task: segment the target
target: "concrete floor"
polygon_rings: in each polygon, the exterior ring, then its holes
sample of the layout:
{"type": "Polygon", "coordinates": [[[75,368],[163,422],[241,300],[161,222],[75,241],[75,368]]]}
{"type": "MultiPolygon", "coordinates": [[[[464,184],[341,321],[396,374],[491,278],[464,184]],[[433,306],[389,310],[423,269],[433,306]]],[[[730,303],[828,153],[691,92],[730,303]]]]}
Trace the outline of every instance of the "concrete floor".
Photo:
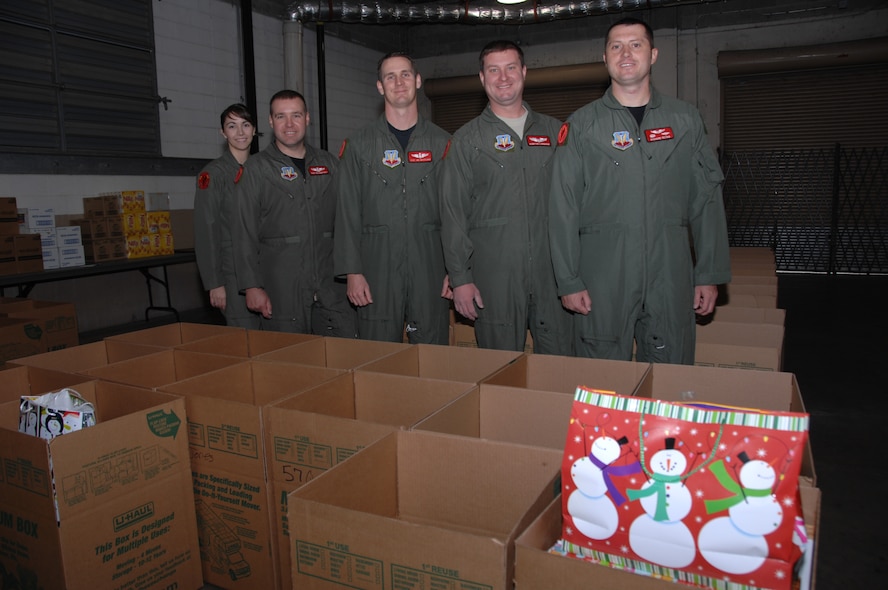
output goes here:
{"type": "MultiPolygon", "coordinates": [[[[810,434],[819,486],[822,491],[821,522],[816,584],[818,588],[829,590],[840,588],[859,590],[883,587],[886,570],[883,530],[888,523],[888,503],[882,501],[877,489],[882,484],[881,457],[877,452],[888,415],[888,369],[888,343],[888,277],[832,277],[801,275],[782,275],[779,280],[778,306],[787,310],[784,370],[796,374],[806,406],[812,417],[810,434]]],[[[211,309],[182,313],[181,321],[219,323],[222,318],[211,309]]],[[[83,342],[102,337],[110,332],[83,334],[83,342]]],[[[147,327],[142,324],[118,327],[117,332],[147,327]]],[[[150,325],[173,320],[160,317],[150,325]]]]}

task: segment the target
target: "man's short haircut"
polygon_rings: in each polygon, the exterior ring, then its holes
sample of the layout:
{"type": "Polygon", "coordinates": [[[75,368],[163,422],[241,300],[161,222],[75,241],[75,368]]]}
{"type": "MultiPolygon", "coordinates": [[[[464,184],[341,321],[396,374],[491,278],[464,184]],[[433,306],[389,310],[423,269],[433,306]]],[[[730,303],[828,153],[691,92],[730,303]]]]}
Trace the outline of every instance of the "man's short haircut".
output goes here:
{"type": "Polygon", "coordinates": [[[400,57],[406,59],[410,64],[411,69],[415,75],[417,72],[415,63],[412,57],[404,51],[394,51],[386,54],[377,62],[377,77],[380,82],[382,81],[382,68],[385,61],[392,58],[400,57]]]}
{"type": "Polygon", "coordinates": [[[652,48],[654,47],[654,36],[652,28],[645,22],[639,19],[631,17],[625,17],[614,23],[608,28],[605,38],[605,47],[607,45],[611,31],[616,27],[621,26],[626,26],[639,25],[644,26],[645,34],[652,48]]]}
{"type": "Polygon", "coordinates": [[[283,100],[300,99],[304,104],[307,112],[307,103],[303,95],[295,90],[285,89],[277,92],[272,96],[269,102],[269,114],[273,114],[272,104],[277,100],[283,100]]]}
{"type": "Polygon", "coordinates": [[[495,40],[488,43],[482,50],[479,56],[479,71],[483,71],[484,67],[484,59],[488,54],[510,50],[515,50],[519,56],[521,66],[525,66],[524,52],[517,43],[507,40],[495,40]]]}

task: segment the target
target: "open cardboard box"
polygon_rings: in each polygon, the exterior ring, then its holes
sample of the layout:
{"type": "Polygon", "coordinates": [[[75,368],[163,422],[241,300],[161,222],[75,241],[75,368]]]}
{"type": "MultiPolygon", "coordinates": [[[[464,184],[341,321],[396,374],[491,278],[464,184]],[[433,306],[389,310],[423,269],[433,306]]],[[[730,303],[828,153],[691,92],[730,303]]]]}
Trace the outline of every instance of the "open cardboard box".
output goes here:
{"type": "Polygon", "coordinates": [[[279,349],[313,340],[321,340],[321,336],[305,334],[255,330],[234,330],[184,343],[175,347],[178,350],[182,350],[247,358],[254,358],[269,352],[279,349]]]}
{"type": "Polygon", "coordinates": [[[4,587],[81,590],[168,587],[195,589],[202,585],[187,441],[184,435],[185,403],[181,397],[107,382],[90,381],[78,386],[78,392],[95,405],[97,424],[48,441],[18,432],[19,402],[0,403],[0,457],[4,466],[4,477],[0,479],[0,567],[4,572],[4,587]]]}
{"type": "MultiPolygon", "coordinates": [[[[562,499],[558,496],[516,540],[515,590],[547,590],[551,589],[566,590],[678,590],[691,587],[670,581],[659,579],[548,552],[562,536],[562,499]]],[[[814,590],[816,574],[816,560],[820,514],[820,489],[802,485],[800,491],[807,535],[813,542],[810,590],[814,590]]]]}
{"type": "Polygon", "coordinates": [[[512,589],[515,538],[558,493],[561,455],[558,451],[414,431],[397,431],[380,440],[288,495],[293,587],[301,590],[339,586],[360,588],[484,588],[490,590],[512,589]]]}
{"type": "Polygon", "coordinates": [[[0,302],[0,315],[14,319],[23,319],[34,320],[42,328],[44,341],[44,352],[72,347],[79,345],[79,338],[76,309],[73,303],[42,301],[27,299],[21,299],[3,298],[0,302]]]}
{"type": "Polygon", "coordinates": [[[783,346],[785,329],[783,325],[769,324],[751,324],[724,322],[713,322],[708,324],[696,326],[696,338],[695,365],[714,367],[751,369],[762,371],[782,371],[783,346]]]}
{"type": "Polygon", "coordinates": [[[290,541],[287,517],[287,494],[313,479],[379,439],[396,430],[410,428],[423,418],[454,399],[478,387],[471,384],[355,370],[263,408],[266,439],[267,463],[272,493],[271,503],[274,519],[275,541],[282,588],[290,588],[290,541]]]}
{"type": "MultiPolygon", "coordinates": [[[[266,455],[263,425],[263,406],[341,375],[343,371],[319,367],[239,359],[239,363],[163,386],[161,390],[184,396],[188,414],[188,443],[190,447],[194,495],[197,506],[198,530],[205,550],[201,556],[205,582],[229,589],[279,588],[279,582],[272,546],[272,516],[268,505],[269,485],[265,460],[266,455]]],[[[203,355],[184,351],[174,351],[184,354],[203,355]]]]}
{"type": "Polygon", "coordinates": [[[330,337],[324,337],[286,347],[261,355],[257,359],[319,366],[331,368],[351,370],[391,354],[412,348],[411,344],[330,337]]]}
{"type": "Polygon", "coordinates": [[[701,323],[723,322],[755,324],[767,324],[785,326],[786,311],[784,309],[772,308],[747,307],[731,306],[718,306],[715,311],[714,314],[701,323]]]}
{"type": "Polygon", "coordinates": [[[0,373],[0,402],[20,400],[20,396],[38,395],[57,391],[66,388],[78,389],[81,384],[92,379],[80,375],[47,369],[25,366],[16,366],[10,365],[0,373]]]}
{"type": "Polygon", "coordinates": [[[524,354],[519,352],[468,348],[440,345],[418,344],[363,365],[360,370],[427,378],[477,383],[524,354]]]}
{"type": "Polygon", "coordinates": [[[37,322],[30,320],[6,318],[0,317],[0,355],[0,362],[13,361],[22,357],[30,356],[42,353],[45,349],[42,329],[37,322]]]}
{"type": "Polygon", "coordinates": [[[83,374],[104,380],[150,388],[156,388],[235,364],[247,362],[244,358],[169,349],[162,349],[156,352],[83,371],[83,374]]]}
{"type": "Polygon", "coordinates": [[[104,340],[55,351],[15,359],[12,364],[37,367],[75,373],[79,373],[118,362],[162,351],[160,347],[144,345],[123,341],[104,340]]]}
{"type": "Polygon", "coordinates": [[[174,323],[125,333],[106,337],[107,340],[122,341],[171,348],[183,344],[219,334],[244,331],[243,328],[210,324],[186,323],[174,323]]]}
{"type": "MultiPolygon", "coordinates": [[[[635,396],[673,402],[694,401],[775,411],[807,413],[795,374],[783,372],[770,372],[654,363],[635,391],[635,396]]],[[[800,476],[804,485],[816,486],[816,474],[809,436],[800,476]]]]}
{"type": "Polygon", "coordinates": [[[416,425],[418,429],[563,450],[575,391],[579,384],[631,396],[648,369],[648,364],[631,362],[542,355],[524,355],[482,381],[479,388],[453,401],[416,425]]]}

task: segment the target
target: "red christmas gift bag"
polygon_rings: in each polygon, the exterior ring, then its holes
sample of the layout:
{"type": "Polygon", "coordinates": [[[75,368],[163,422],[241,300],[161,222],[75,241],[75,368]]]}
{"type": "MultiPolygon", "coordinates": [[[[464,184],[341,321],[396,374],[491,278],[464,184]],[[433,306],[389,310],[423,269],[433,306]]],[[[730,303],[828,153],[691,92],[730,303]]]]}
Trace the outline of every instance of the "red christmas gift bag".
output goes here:
{"type": "Polygon", "coordinates": [[[570,556],[694,586],[721,589],[763,588],[790,590],[794,565],[801,555],[797,527],[803,524],[798,482],[809,419],[807,414],[776,412],[693,403],[680,403],[631,397],[581,388],[576,392],[562,466],[563,494],[563,551],[570,556]]]}

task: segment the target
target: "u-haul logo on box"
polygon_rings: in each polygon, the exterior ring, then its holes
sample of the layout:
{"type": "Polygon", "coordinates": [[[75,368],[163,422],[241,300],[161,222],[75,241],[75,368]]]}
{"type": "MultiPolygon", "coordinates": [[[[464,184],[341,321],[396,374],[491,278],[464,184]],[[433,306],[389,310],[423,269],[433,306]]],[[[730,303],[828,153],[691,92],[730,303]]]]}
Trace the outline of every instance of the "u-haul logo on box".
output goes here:
{"type": "Polygon", "coordinates": [[[113,527],[115,532],[119,532],[123,529],[143,520],[153,517],[155,513],[153,502],[150,502],[123,513],[115,516],[113,520],[113,527]]]}

